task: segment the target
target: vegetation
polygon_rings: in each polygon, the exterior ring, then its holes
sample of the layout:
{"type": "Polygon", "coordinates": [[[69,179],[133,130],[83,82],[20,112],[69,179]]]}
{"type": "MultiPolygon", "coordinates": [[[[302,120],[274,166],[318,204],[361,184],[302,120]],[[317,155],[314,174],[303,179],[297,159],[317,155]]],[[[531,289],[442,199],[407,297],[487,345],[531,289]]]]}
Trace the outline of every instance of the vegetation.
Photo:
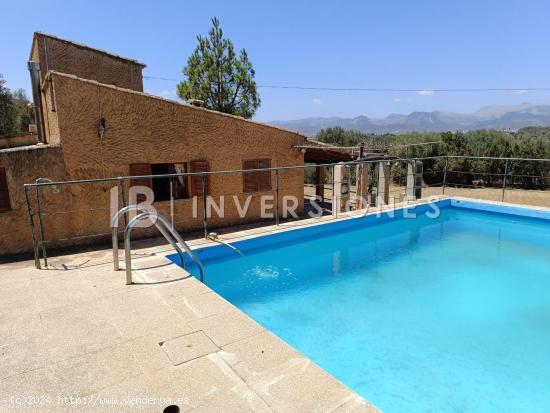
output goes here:
{"type": "Polygon", "coordinates": [[[12,92],[5,86],[5,81],[0,73],[0,136],[15,136],[28,131],[28,125],[34,122],[34,112],[24,91],[21,88],[12,92]]]}
{"type": "Polygon", "coordinates": [[[207,37],[197,36],[198,44],[183,70],[186,79],[178,84],[177,91],[179,97],[186,100],[193,99],[203,100],[206,108],[247,118],[251,118],[261,104],[260,99],[254,79],[255,72],[245,49],[241,50],[238,57],[231,41],[223,37],[223,32],[217,18],[212,18],[213,26],[207,37]]]}
{"type": "MultiPolygon", "coordinates": [[[[529,127],[513,132],[490,130],[477,130],[466,132],[445,132],[441,133],[419,132],[396,135],[374,135],[337,128],[324,129],[316,136],[320,141],[341,146],[355,146],[362,142],[366,142],[366,149],[386,147],[392,155],[400,158],[423,157],[431,157],[447,155],[482,157],[507,157],[537,159],[550,159],[550,128],[529,127]]],[[[449,158],[447,165],[447,182],[460,185],[487,186],[498,186],[502,184],[506,163],[502,160],[483,160],[456,158],[449,158]]],[[[550,162],[532,161],[511,161],[508,165],[508,185],[532,189],[546,189],[550,183],[550,162]]],[[[445,158],[423,160],[426,184],[437,184],[442,182],[445,169],[445,158]]],[[[395,182],[403,182],[406,171],[403,165],[397,165],[391,170],[395,182]]]]}

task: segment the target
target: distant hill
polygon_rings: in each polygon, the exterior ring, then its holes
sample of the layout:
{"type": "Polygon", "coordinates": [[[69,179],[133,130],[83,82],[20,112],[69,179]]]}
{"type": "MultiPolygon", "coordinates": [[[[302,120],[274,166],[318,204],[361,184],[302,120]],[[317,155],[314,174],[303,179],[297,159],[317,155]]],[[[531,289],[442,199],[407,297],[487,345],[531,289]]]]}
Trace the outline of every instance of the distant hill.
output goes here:
{"type": "Polygon", "coordinates": [[[463,130],[461,131],[480,129],[515,130],[529,126],[550,126],[550,105],[540,104],[524,103],[516,106],[488,106],[470,114],[450,112],[413,112],[407,115],[393,114],[381,119],[362,116],[351,118],[330,117],[324,118],[308,118],[296,120],[268,122],[274,125],[298,131],[308,135],[315,135],[323,128],[339,126],[346,129],[356,130],[365,133],[374,133],[379,134],[390,133],[397,134],[415,131],[429,131],[433,132],[463,130]]]}

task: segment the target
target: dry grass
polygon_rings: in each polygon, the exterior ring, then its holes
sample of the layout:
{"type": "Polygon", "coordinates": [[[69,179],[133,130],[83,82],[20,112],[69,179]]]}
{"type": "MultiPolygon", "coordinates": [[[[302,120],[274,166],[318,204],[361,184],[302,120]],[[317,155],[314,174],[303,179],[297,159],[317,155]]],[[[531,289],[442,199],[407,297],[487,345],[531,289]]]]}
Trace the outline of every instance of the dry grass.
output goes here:
{"type": "MultiPolygon", "coordinates": [[[[443,189],[440,185],[439,187],[427,187],[422,189],[422,198],[427,198],[433,196],[457,196],[466,197],[474,199],[512,203],[533,206],[545,207],[550,208],[550,191],[527,190],[521,189],[506,189],[503,201],[501,188],[458,188],[446,187],[443,194],[443,189]]],[[[390,196],[397,202],[403,201],[405,193],[405,186],[390,186],[390,196]]],[[[313,198],[315,195],[315,186],[306,185],[304,189],[306,198],[313,198]]],[[[324,196],[326,201],[330,202],[332,195],[332,187],[326,184],[324,196]]],[[[352,196],[355,191],[355,187],[352,187],[352,196]]]]}

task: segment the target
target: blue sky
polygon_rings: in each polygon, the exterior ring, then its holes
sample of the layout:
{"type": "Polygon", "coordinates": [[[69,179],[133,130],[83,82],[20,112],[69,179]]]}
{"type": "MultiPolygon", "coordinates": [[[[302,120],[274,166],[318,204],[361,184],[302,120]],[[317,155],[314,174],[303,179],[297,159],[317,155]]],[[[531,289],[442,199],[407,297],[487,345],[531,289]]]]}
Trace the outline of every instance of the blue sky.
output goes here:
{"type": "MultiPolygon", "coordinates": [[[[30,87],[26,67],[33,31],[39,30],[137,59],[147,64],[144,76],[182,78],[181,69],[196,45],[196,34],[208,32],[212,15],[218,17],[227,36],[231,38],[238,49],[246,48],[257,72],[256,78],[259,85],[296,85],[300,86],[433,89],[450,88],[550,87],[550,23],[550,1],[439,0],[331,1],[127,1],[56,1],[40,2],[3,0],[1,8],[3,16],[0,28],[0,71],[11,88],[30,87]]],[[[322,116],[381,116],[418,110],[473,111],[488,104],[517,104],[523,102],[550,103],[550,92],[524,92],[428,93],[406,92],[378,93],[260,89],[262,105],[255,118],[262,121],[322,116]]],[[[145,88],[148,92],[175,99],[175,81],[145,80],[145,88]]]]}

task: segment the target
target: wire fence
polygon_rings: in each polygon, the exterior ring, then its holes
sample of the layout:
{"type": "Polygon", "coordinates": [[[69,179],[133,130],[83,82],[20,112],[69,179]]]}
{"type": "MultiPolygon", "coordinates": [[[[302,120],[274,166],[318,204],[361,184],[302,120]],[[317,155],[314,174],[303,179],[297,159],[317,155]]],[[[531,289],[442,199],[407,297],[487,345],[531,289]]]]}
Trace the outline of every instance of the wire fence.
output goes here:
{"type": "MultiPolygon", "coordinates": [[[[155,197],[154,208],[168,218],[173,228],[192,237],[206,237],[214,228],[236,230],[253,226],[260,228],[292,221],[298,225],[315,218],[337,218],[349,210],[360,210],[441,196],[457,196],[543,207],[550,207],[550,159],[500,158],[453,156],[436,156],[419,158],[391,158],[348,162],[206,172],[162,174],[55,182],[43,177],[24,187],[36,266],[48,265],[48,256],[73,248],[108,243],[111,235],[111,218],[118,210],[132,202],[130,187],[149,179],[155,197]],[[255,189],[248,188],[244,178],[248,174],[253,174],[264,183],[255,189]],[[189,191],[194,185],[195,193],[189,191]]],[[[135,237],[147,238],[158,236],[152,228],[140,228],[135,237]]],[[[128,220],[120,221],[118,229],[121,234],[128,220]]]]}

